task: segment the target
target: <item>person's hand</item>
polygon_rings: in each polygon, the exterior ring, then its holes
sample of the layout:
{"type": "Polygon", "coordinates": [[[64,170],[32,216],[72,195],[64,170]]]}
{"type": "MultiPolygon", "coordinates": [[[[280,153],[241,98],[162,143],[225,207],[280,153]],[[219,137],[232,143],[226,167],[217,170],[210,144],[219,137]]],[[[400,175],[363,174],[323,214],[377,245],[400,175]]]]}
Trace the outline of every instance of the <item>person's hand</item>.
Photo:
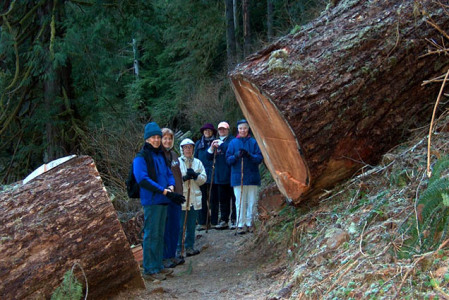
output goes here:
{"type": "Polygon", "coordinates": [[[239,155],[240,159],[242,157],[248,157],[249,155],[248,151],[242,148],[242,149],[239,150],[239,155]]]}
{"type": "Polygon", "coordinates": [[[185,197],[181,194],[173,192],[168,192],[166,195],[167,198],[173,202],[179,205],[181,205],[186,201],[185,197]]]}
{"type": "Polygon", "coordinates": [[[184,175],[182,178],[184,182],[185,181],[190,180],[192,178],[188,175],[184,175]]]}
{"type": "Polygon", "coordinates": [[[187,173],[186,174],[192,179],[196,180],[198,176],[198,172],[197,174],[192,168],[188,168],[187,171],[187,173]]]}

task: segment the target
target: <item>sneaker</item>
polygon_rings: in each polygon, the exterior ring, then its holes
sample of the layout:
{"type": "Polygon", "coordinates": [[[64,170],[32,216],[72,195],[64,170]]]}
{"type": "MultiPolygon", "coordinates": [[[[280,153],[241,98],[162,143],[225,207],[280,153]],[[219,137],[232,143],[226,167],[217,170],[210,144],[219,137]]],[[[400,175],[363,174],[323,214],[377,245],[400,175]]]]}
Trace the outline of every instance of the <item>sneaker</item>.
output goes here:
{"type": "Polygon", "coordinates": [[[201,252],[200,251],[195,249],[187,249],[186,252],[186,256],[188,257],[192,256],[197,255],[201,252]]]}
{"type": "Polygon", "coordinates": [[[162,262],[164,266],[164,268],[174,268],[177,264],[175,262],[174,263],[172,259],[164,259],[162,262]]]}
{"type": "Polygon", "coordinates": [[[234,220],[233,222],[232,220],[230,228],[232,231],[232,229],[236,229],[236,225],[234,220]]]}
{"type": "Polygon", "coordinates": [[[164,274],[160,273],[156,273],[150,274],[142,273],[142,277],[146,280],[157,281],[161,281],[166,280],[166,276],[164,274]]]}
{"type": "Polygon", "coordinates": [[[223,230],[228,228],[228,223],[224,221],[221,221],[217,226],[216,224],[215,229],[219,230],[223,230]]]}
{"type": "Polygon", "coordinates": [[[160,273],[160,274],[167,275],[171,275],[173,272],[173,270],[167,269],[166,270],[165,268],[161,270],[160,273]]]}
{"type": "Polygon", "coordinates": [[[246,230],[244,228],[240,227],[237,229],[237,234],[238,234],[242,235],[246,233],[246,230]]]}

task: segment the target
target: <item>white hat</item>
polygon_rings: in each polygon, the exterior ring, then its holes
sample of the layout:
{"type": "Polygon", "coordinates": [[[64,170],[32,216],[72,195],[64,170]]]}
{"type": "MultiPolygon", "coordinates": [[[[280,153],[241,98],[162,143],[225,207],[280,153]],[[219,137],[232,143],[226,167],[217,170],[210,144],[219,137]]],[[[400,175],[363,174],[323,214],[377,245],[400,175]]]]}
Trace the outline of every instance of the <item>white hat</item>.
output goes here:
{"type": "Polygon", "coordinates": [[[195,143],[190,139],[188,138],[184,139],[180,144],[181,148],[182,147],[185,145],[190,145],[188,144],[195,145],[195,143]]]}
{"type": "Polygon", "coordinates": [[[217,127],[219,129],[221,128],[230,129],[230,127],[228,123],[223,121],[224,122],[220,122],[217,127]]]}

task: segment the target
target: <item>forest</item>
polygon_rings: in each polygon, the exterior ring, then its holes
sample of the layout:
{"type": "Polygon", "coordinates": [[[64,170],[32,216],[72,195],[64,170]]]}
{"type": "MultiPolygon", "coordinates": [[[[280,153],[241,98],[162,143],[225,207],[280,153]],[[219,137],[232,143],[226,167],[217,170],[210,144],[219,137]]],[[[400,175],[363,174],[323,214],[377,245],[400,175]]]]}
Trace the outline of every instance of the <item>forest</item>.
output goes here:
{"type": "Polygon", "coordinates": [[[242,115],[229,84],[227,73],[248,55],[275,39],[299,28],[303,24],[318,15],[331,4],[324,0],[213,1],[115,0],[79,0],[29,1],[8,0],[1,3],[0,34],[0,179],[3,185],[21,180],[35,168],[54,159],[71,154],[87,154],[94,158],[106,185],[123,188],[129,162],[141,145],[141,136],[144,123],[155,120],[162,127],[166,126],[181,132],[190,132],[194,139],[199,135],[199,129],[206,121],[215,124],[224,119],[233,124],[242,115]]]}

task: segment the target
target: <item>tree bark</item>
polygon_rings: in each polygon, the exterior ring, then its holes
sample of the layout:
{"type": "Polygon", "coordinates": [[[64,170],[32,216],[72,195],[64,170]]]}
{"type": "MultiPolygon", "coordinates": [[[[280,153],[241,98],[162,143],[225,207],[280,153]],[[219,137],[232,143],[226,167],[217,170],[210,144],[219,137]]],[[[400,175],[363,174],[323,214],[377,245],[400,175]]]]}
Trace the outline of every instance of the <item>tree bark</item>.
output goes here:
{"type": "Polygon", "coordinates": [[[267,0],[267,39],[270,43],[272,41],[273,37],[273,4],[272,0],[267,0]]]}
{"type": "Polygon", "coordinates": [[[226,18],[226,26],[227,48],[227,60],[228,70],[230,70],[235,66],[236,60],[236,45],[234,25],[233,4],[233,0],[225,0],[226,18]]]}
{"type": "Polygon", "coordinates": [[[249,1],[251,0],[243,0],[242,6],[243,16],[243,32],[244,44],[243,48],[244,56],[245,57],[250,54],[251,40],[250,22],[249,1]]]}
{"type": "MultiPolygon", "coordinates": [[[[70,270],[76,262],[81,266],[87,276],[89,298],[105,298],[125,287],[145,288],[137,263],[134,259],[125,235],[117,218],[116,212],[109,199],[93,160],[89,157],[83,156],[73,159],[43,174],[24,185],[19,184],[17,188],[0,193],[0,209],[2,216],[0,223],[0,235],[2,239],[0,246],[0,293],[3,299],[16,299],[31,298],[36,299],[49,298],[62,281],[64,273],[70,270]]],[[[75,267],[77,280],[84,285],[85,279],[80,270],[75,267]]]]}
{"type": "Polygon", "coordinates": [[[431,116],[431,110],[440,84],[421,86],[422,81],[440,75],[447,70],[447,59],[434,55],[424,56],[428,44],[425,39],[442,40],[437,31],[427,23],[422,11],[447,32],[449,20],[443,7],[431,1],[373,1],[345,0],[306,26],[301,31],[283,38],[248,58],[230,74],[231,82],[239,104],[248,120],[264,156],[265,161],[281,192],[296,204],[315,195],[349,177],[366,164],[375,164],[384,153],[407,137],[410,129],[427,124],[431,116]]]}

